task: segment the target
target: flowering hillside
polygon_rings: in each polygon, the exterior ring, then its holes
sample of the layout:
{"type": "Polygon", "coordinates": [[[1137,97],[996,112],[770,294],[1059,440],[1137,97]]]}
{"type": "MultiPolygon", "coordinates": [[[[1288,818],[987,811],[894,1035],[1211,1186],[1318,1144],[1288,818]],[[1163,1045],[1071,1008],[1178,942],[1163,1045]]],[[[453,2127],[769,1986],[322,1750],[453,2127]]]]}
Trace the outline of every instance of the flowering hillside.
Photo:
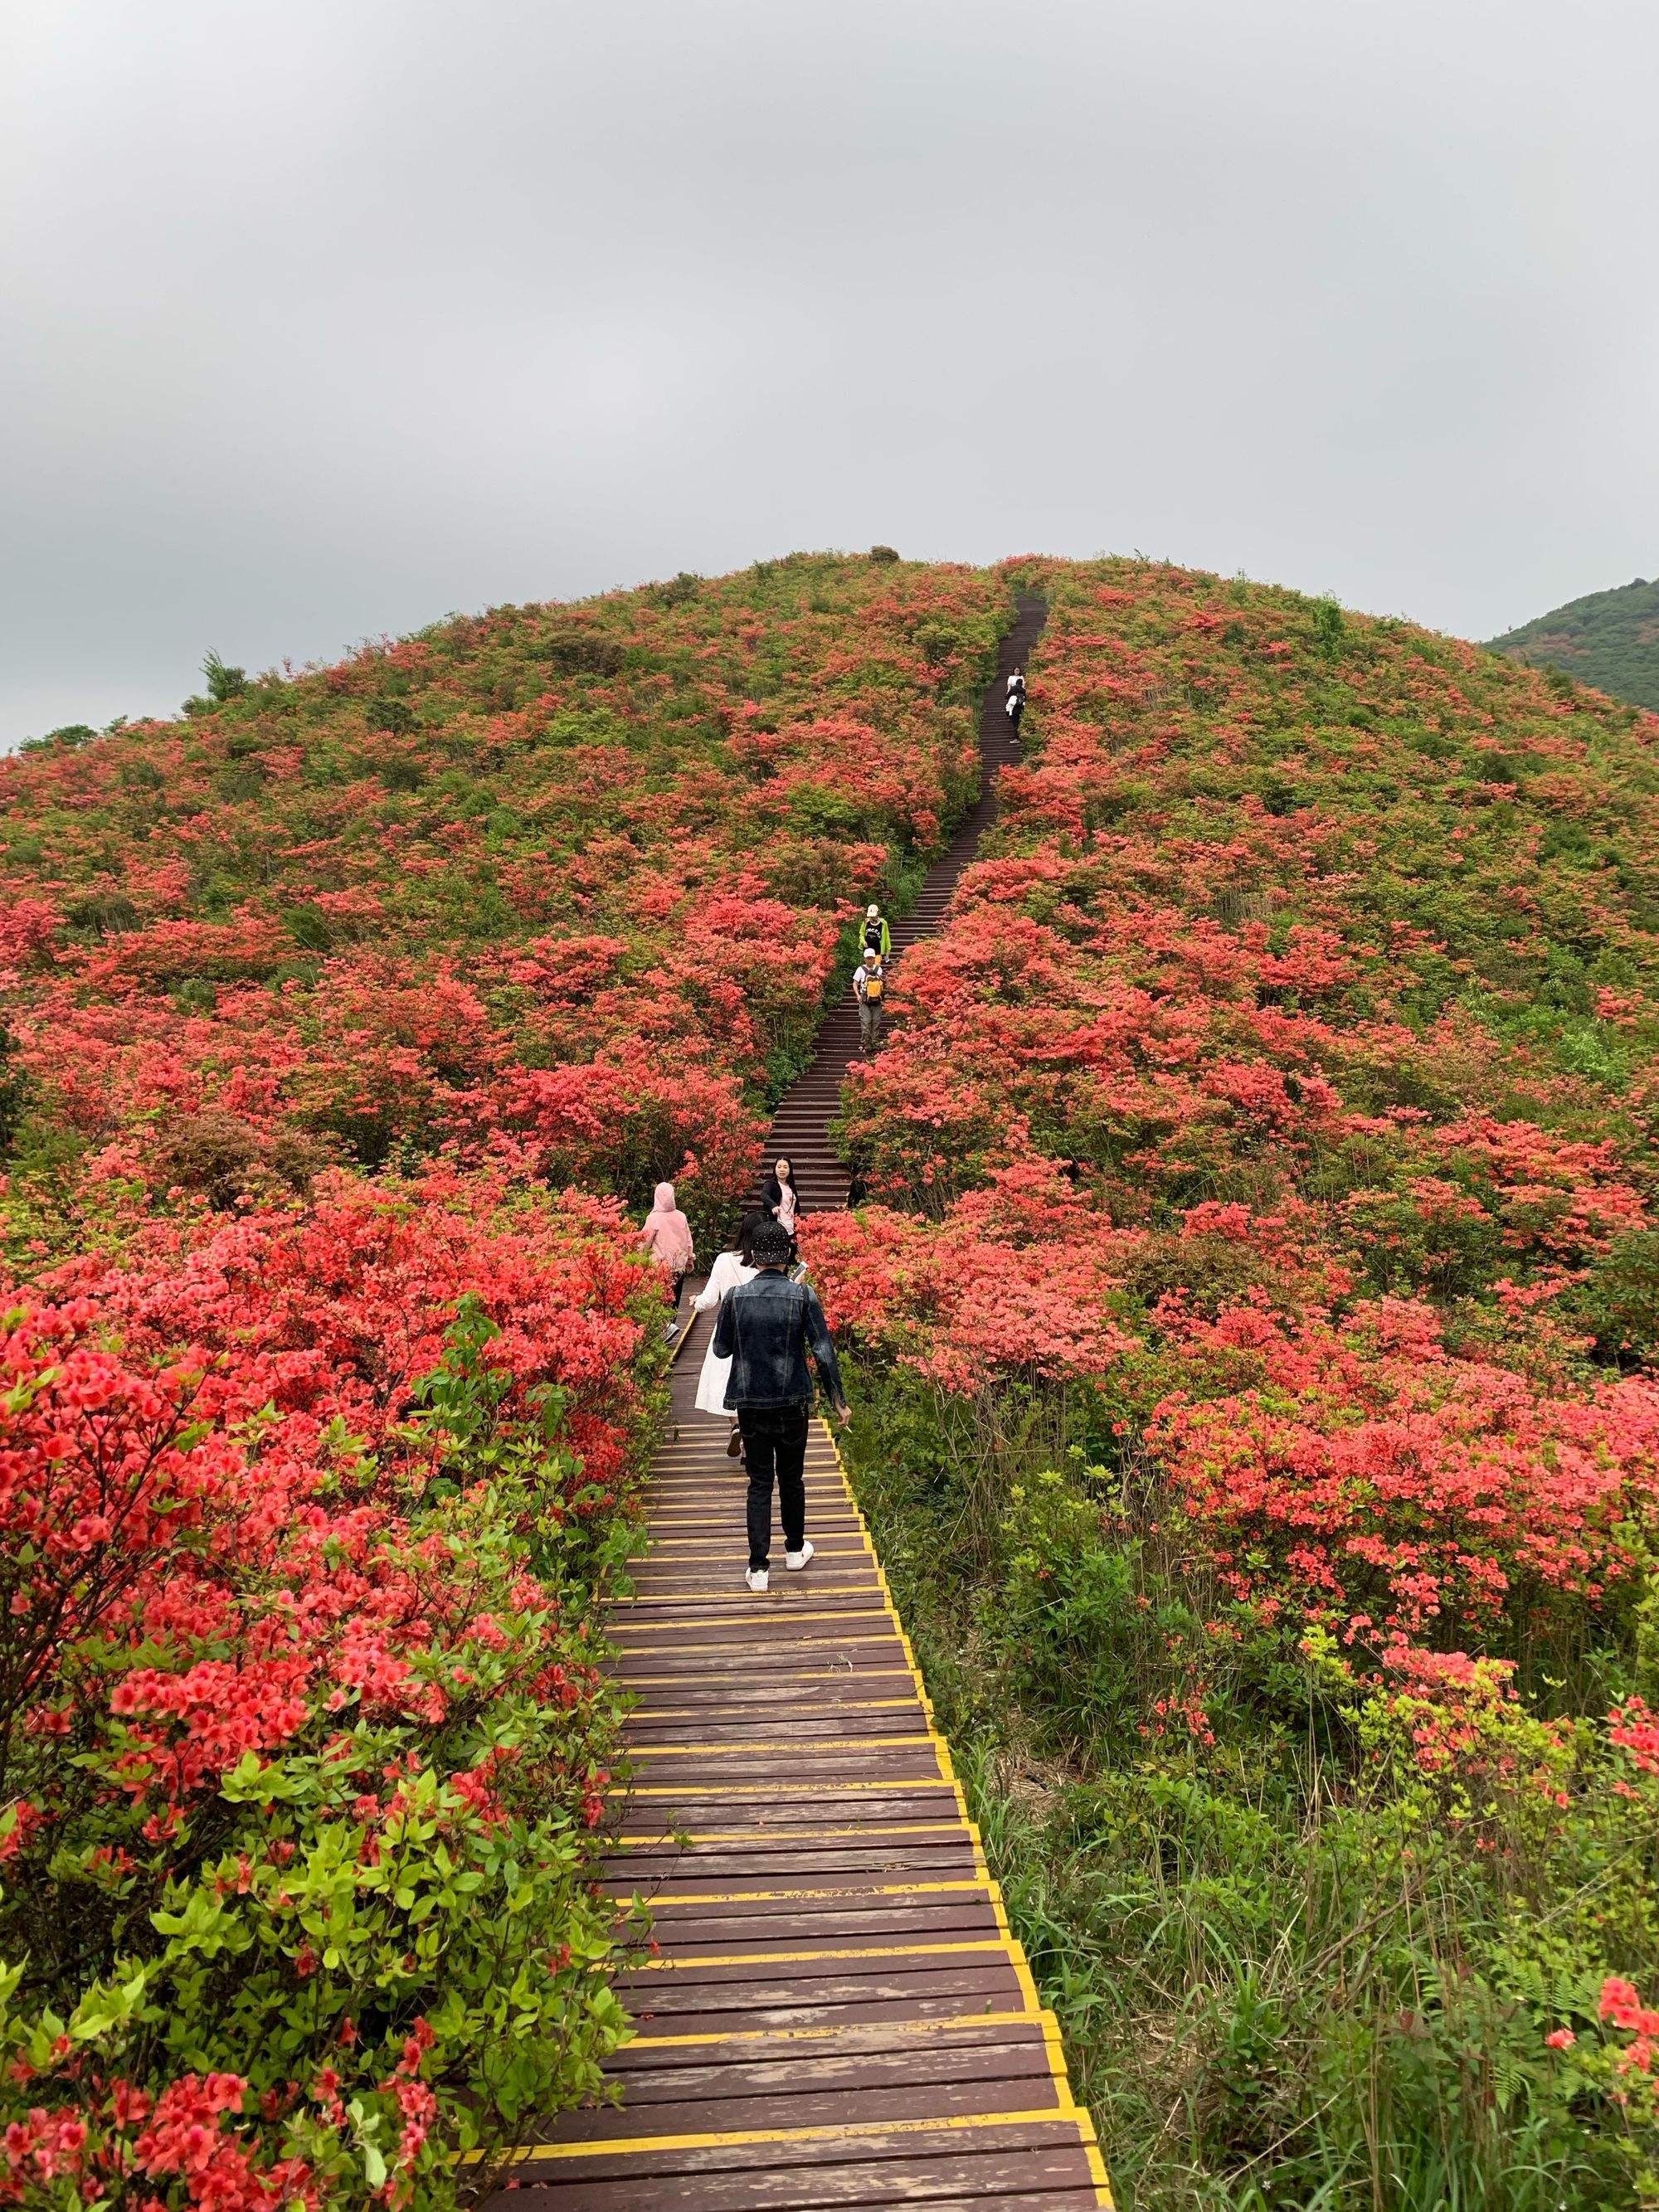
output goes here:
{"type": "Polygon", "coordinates": [[[830,1319],[864,1346],[869,1493],[912,1568],[908,1605],[937,1620],[934,1670],[988,1766],[987,1819],[1025,1823],[1010,1874],[1041,1859],[1025,1932],[1070,1998],[1120,2174],[1140,2203],[1533,2202],[1646,2202],[1654,2180],[1653,2033],[1621,2033],[1659,1988],[1651,1902],[1659,1808],[1654,1513],[1659,1431],[1659,720],[1464,645],[1279,592],[1145,564],[1022,564],[1052,609],[1031,672],[1024,764],[1004,776],[1001,824],[939,939],[910,955],[896,985],[889,1048],[853,1073],[843,1139],[868,1204],[814,1231],[830,1319]],[[964,1638],[962,1578],[983,1598],[964,1638]]]}
{"type": "Polygon", "coordinates": [[[707,1242],[753,1176],[767,1097],[805,1053],[848,919],[871,890],[898,892],[973,786],[970,691],[1007,610],[999,579],[877,562],[795,559],[737,578],[454,622],[329,669],[246,680],[210,662],[212,693],[179,720],[58,737],[0,767],[0,2203],[135,2212],[437,2209],[472,2198],[526,2123],[589,2094],[624,2025],[605,1972],[637,1936],[594,1893],[595,1843],[618,1719],[599,1616],[632,1542],[636,1482],[660,1407],[663,1304],[627,1209],[672,1174],[707,1242]]]}
{"type": "Polygon", "coordinates": [[[861,1204],[805,1231],[857,1387],[860,1480],[1024,1937],[1063,2015],[1127,2203],[1218,2212],[1659,2203],[1659,720],[1475,648],[1285,593],[1138,562],[1014,562],[997,573],[805,557],[569,606],[495,610],[319,670],[246,679],[217,664],[182,720],[55,738],[0,767],[0,2045],[7,2124],[0,2203],[135,2212],[456,2205],[526,2119],[588,2094],[623,2026],[605,1971],[632,1942],[589,1886],[617,1717],[598,1614],[627,1557],[665,1358],[635,1217],[657,1176],[675,1176],[705,1249],[751,1177],[768,1103],[803,1061],[859,902],[904,890],[973,787],[972,697],[1019,585],[1048,598],[1018,767],[945,930],[895,970],[886,1049],[854,1071],[842,1131],[861,1204]]]}
{"type": "Polygon", "coordinates": [[[35,1116],[20,1136],[13,1182],[81,1236],[80,1213],[198,1193],[215,1205],[302,1188],[320,1165],[405,1164],[448,1143],[647,1202],[656,1176],[678,1173],[693,1221],[709,1227],[743,1181],[763,1128],[755,1109],[805,1054],[850,902],[896,881],[905,854],[932,848],[976,775],[968,696],[1004,617],[1001,586],[983,573],[800,556],[711,584],[691,580],[576,605],[496,609],[298,676],[214,671],[218,692],[181,721],[134,726],[83,746],[64,738],[0,763],[0,1006],[35,1116]]]}

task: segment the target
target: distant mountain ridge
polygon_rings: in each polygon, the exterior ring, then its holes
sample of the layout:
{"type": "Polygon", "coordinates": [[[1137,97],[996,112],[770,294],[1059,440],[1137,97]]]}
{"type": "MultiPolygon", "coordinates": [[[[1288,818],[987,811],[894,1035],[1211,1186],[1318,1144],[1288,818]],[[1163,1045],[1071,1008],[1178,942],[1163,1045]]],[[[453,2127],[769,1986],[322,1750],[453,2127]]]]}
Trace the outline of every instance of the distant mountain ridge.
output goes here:
{"type": "Polygon", "coordinates": [[[1616,698],[1659,710],[1659,583],[1638,577],[1628,585],[1583,596],[1489,641],[1493,648],[1518,659],[1556,667],[1616,698]]]}

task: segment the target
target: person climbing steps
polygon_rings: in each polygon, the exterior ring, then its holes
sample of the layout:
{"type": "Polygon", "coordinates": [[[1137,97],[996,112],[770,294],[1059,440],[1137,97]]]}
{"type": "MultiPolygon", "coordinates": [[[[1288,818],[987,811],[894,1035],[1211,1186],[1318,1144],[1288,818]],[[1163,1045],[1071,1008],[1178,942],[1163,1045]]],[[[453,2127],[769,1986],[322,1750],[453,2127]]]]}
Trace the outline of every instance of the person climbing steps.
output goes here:
{"type": "Polygon", "coordinates": [[[866,950],[854,977],[854,988],[858,1005],[861,1049],[866,1054],[872,1052],[878,1044],[884,1017],[885,964],[878,951],[866,950]]]}
{"type": "MultiPolygon", "coordinates": [[[[744,1224],[736,1247],[718,1254],[703,1289],[691,1301],[691,1310],[696,1315],[717,1309],[734,1289],[753,1279],[756,1271],[750,1255],[755,1233],[766,1216],[751,1216],[744,1224]]],[[[730,1376],[731,1359],[717,1356],[712,1337],[704,1354],[694,1401],[696,1411],[726,1419],[730,1424],[726,1450],[734,1459],[742,1454],[742,1437],[736,1417],[726,1405],[726,1392],[730,1376]]]]}
{"type": "Polygon", "coordinates": [[[686,1215],[678,1208],[673,1183],[665,1181],[656,1184],[653,1206],[641,1231],[641,1241],[652,1259],[671,1281],[674,1312],[664,1333],[670,1342],[678,1333],[678,1308],[685,1278],[696,1262],[692,1234],[686,1215]]]}
{"type": "Polygon", "coordinates": [[[775,1481],[789,1571],[805,1570],[814,1553],[805,1533],[805,1459],[813,1389],[808,1355],[842,1425],[850,1419],[832,1340],[817,1295],[808,1284],[789,1279],[790,1238],[781,1223],[769,1219],[757,1225],[748,1255],[757,1273],[728,1291],[720,1305],[711,1347],[714,1357],[731,1360],[725,1403],[737,1415],[748,1472],[746,1586],[757,1595],[769,1589],[773,1492],[775,1481]]]}

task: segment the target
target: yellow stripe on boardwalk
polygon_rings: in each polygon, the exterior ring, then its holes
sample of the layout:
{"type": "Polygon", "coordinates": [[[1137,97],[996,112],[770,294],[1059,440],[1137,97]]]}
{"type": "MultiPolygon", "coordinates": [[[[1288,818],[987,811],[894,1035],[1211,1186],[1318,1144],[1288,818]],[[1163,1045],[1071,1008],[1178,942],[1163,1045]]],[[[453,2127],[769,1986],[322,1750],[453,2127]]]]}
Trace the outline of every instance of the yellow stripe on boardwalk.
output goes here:
{"type": "Polygon", "coordinates": [[[1007,1937],[1000,1936],[994,1940],[973,1940],[915,1945],[849,1945],[776,1952],[713,1953],[693,1952],[662,1956],[643,1962],[638,1972],[665,1972],[701,1967],[817,1962],[856,1959],[896,1959],[972,1954],[1006,1956],[1007,1937]]]}
{"type": "Polygon", "coordinates": [[[626,2138],[603,2143],[545,2144],[528,2147],[520,2155],[525,2160],[588,2157],[623,2151],[633,2154],[653,2153],[665,2148],[701,2149],[748,2147],[770,2143],[799,2143],[938,2132],[945,2133],[994,2127],[1018,2128],[1074,2116],[1075,2107],[1068,2106],[1021,2112],[944,2116],[845,2124],[830,2127],[740,2130],[626,2138]]]}
{"type": "MultiPolygon", "coordinates": [[[[713,1904],[757,1903],[786,1900],[795,1905],[821,1899],[888,1898],[952,1893],[970,1894],[988,1899],[995,1893],[996,1885],[977,1878],[957,1881],[884,1885],[878,1887],[851,1886],[838,1887],[684,1893],[653,1899],[653,1912],[691,1905],[703,1906],[713,1904]]],[[[613,1902],[628,1903],[635,1893],[615,1893],[613,1902]]]]}

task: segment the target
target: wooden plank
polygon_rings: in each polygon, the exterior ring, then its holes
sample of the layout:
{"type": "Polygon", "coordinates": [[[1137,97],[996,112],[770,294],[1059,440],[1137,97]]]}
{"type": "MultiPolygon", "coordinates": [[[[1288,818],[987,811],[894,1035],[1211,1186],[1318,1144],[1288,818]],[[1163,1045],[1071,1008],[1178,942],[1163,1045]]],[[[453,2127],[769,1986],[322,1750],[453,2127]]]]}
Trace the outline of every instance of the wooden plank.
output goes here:
{"type": "MultiPolygon", "coordinates": [[[[786,1842],[792,1834],[811,1834],[825,1818],[845,1826],[858,1822],[860,1800],[839,1794],[816,1806],[809,1797],[787,1800],[763,1796],[744,1797],[731,1791],[722,1797],[690,1798],[682,1790],[665,1789],[649,1803],[630,1801],[628,1817],[641,1826],[655,1815],[664,1820],[659,1837],[674,1832],[747,1832],[757,1847],[786,1842]]],[[[949,1809],[955,1795],[950,1784],[939,1784],[926,1796],[918,1791],[904,1796],[866,1797],[878,1824],[884,1819],[902,1824],[936,1818],[949,1809]]]]}
{"type": "Polygon", "coordinates": [[[979,1937],[994,1944],[1001,1931],[989,1900],[939,1899],[937,1911],[926,1910],[926,1900],[871,1900],[837,1910],[793,1911],[763,1905],[722,1914],[702,1906],[665,1911],[655,1934],[667,1950],[671,1970],[680,1972],[684,1959],[732,1952],[753,1957],[780,1950],[792,1956],[854,1946],[863,1950],[914,1943],[926,1947],[952,1945],[979,1937]]]}
{"type": "MultiPolygon", "coordinates": [[[[1094,2212],[1103,2201],[1091,2185],[1078,2188],[1062,2185],[1034,2192],[1000,2193],[989,2200],[984,2195],[912,2197],[913,2203],[925,2203],[927,2212],[1094,2212]]],[[[491,2201],[520,2212],[596,2212],[583,2197],[579,2203],[568,2191],[533,2182],[511,2185],[516,2193],[491,2201]]],[[[746,2199],[731,2196],[706,2201],[698,2212],[743,2212],[746,2199]]],[[[800,2212],[807,2200],[798,2197],[788,2212],[800,2212]]],[[[625,2203],[613,2203],[609,2212],[629,2212],[625,2203]]],[[[872,2202],[890,2203],[893,2199],[878,2197],[872,2202]]],[[[840,2203],[857,2202],[842,2197],[840,2203]]]]}
{"type": "Polygon", "coordinates": [[[902,2018],[905,2008],[947,2003],[953,2012],[1018,2008],[1026,1994],[1012,1966],[983,1950],[968,1954],[918,1954],[899,1958],[840,1958],[788,1964],[769,1977],[757,1971],[709,1968],[627,1978],[617,1982],[636,2018],[661,2024],[671,2020],[697,2023],[705,2033],[720,2024],[802,2026],[843,2009],[869,2017],[902,2018]]]}
{"type": "Polygon", "coordinates": [[[818,2058],[911,2053],[919,2066],[928,2063],[931,2053],[957,2050],[1026,2048],[1045,2044],[1048,2033],[1041,2019],[1023,2014],[992,2012],[931,2019],[854,2024],[839,2021],[795,2030],[759,2029],[728,2034],[641,2035],[617,2053],[611,2065],[617,2076],[674,2065],[787,2063],[818,2058]]]}
{"type": "Polygon", "coordinates": [[[864,1982],[848,1984],[798,1986],[794,2002],[781,1999],[722,2010],[706,2004],[678,2011],[641,2012],[641,2034],[651,2038],[793,2032],[827,2027],[917,2026],[956,2018],[969,2008],[989,2015],[1018,2008],[1024,1995],[1009,1983],[998,1990],[948,1986],[963,1977],[914,1977],[897,1989],[864,1982]]]}
{"type": "Polygon", "coordinates": [[[763,1777],[763,1785],[774,1793],[793,1784],[804,1792],[820,1784],[828,1790],[847,1782],[899,1784],[934,1780],[941,1772],[939,1753],[927,1737],[908,1744],[882,1737],[866,1745],[837,1738],[817,1744],[781,1743],[775,1738],[757,1746],[723,1742],[715,1747],[693,1744],[635,1748],[627,1754],[632,1782],[641,1790],[668,1784],[682,1785],[691,1776],[704,1789],[726,1782],[741,1785],[763,1777]]]}
{"type": "Polygon", "coordinates": [[[641,1704],[629,1713],[623,1724],[640,1751],[659,1740],[665,1747],[695,1742],[700,1735],[712,1741],[752,1741],[784,1736],[797,1741],[828,1744],[844,1741],[927,1735],[931,1725],[927,1708],[916,1698],[864,1697],[849,1689],[819,1702],[815,1711],[804,1714],[787,1701],[760,1701],[746,1706],[715,1696],[686,1705],[675,1695],[673,1704],[641,1704]]]}
{"type": "Polygon", "coordinates": [[[775,2140],[657,2148],[646,2137],[632,2150],[571,2145],[566,2156],[536,2161],[532,2177],[538,2191],[565,2189],[564,2203],[587,2212],[710,2212],[726,2207],[738,2212],[781,2212],[799,2207],[895,2206],[957,2197],[982,2208],[1005,2202],[1010,2194],[1076,2190],[1090,2179],[1082,2133],[1073,2118],[1011,2118],[952,2115],[928,2127],[837,2130],[819,2140],[805,2129],[775,2140]]]}
{"type": "Polygon", "coordinates": [[[637,1692],[626,1724],[636,1728],[648,1722],[665,1728],[704,1725],[710,1715],[723,1716],[727,1724],[761,1723],[796,1728],[831,1726],[842,1714],[863,1717],[878,1713],[911,1717],[925,1712],[920,1698],[892,1675],[872,1680],[831,1674],[805,1688],[791,1685],[745,1689],[732,1683],[675,1685],[648,1692],[637,1692]]]}
{"type": "Polygon", "coordinates": [[[662,1929],[678,1939],[684,1914],[699,1907],[705,1910],[764,1905],[769,1910],[855,1909],[866,1900],[932,1902],[936,1899],[976,1898],[989,1903],[996,1897],[995,1885],[987,1882],[975,1869],[963,1865],[953,1875],[942,1877],[933,1871],[897,1875],[887,1869],[862,1874],[834,1868],[808,1871],[787,1864],[746,1881],[714,1875],[679,1869],[672,1869],[653,1888],[653,1909],[662,1916],[662,1929]]]}
{"type": "Polygon", "coordinates": [[[861,1850],[838,1856],[821,1852],[803,1858],[805,1846],[773,1854],[675,1853],[607,1859],[601,1873],[605,1887],[614,1893],[630,1894],[646,1887],[658,1902],[671,1903],[682,1893],[706,1893],[714,1885],[811,1889],[835,1887],[848,1890],[903,1881],[981,1880],[977,1865],[965,1844],[935,1855],[861,1850]]]}
{"type": "Polygon", "coordinates": [[[629,2076],[626,2106],[575,2114],[559,2131],[562,2142],[623,2140],[648,2133],[760,2130],[906,2118],[917,2110],[918,2093],[926,2090],[928,2112],[942,2118],[972,2112],[985,2114],[1059,2108],[1046,2051],[1041,2048],[1000,2055],[994,2075],[981,2053],[977,2065],[958,2072],[920,2064],[912,2053],[900,2052],[879,2065],[872,2059],[858,2064],[811,2061],[770,2068],[706,2068],[679,2075],[629,2076]],[[754,2077],[769,2076],[763,2087],[754,2077]]]}

